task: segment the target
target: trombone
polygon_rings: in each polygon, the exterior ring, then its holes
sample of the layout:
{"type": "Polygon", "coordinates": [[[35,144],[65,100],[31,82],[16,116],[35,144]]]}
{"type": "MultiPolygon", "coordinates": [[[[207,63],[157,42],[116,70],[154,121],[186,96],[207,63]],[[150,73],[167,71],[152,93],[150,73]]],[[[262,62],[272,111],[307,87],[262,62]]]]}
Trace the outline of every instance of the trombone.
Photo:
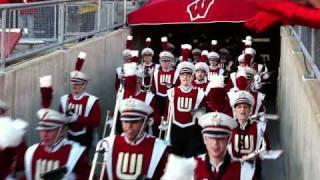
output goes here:
{"type": "Polygon", "coordinates": [[[106,167],[107,158],[107,154],[109,150],[109,144],[105,138],[106,136],[106,132],[107,126],[111,124],[111,130],[109,135],[115,135],[116,133],[117,118],[119,109],[119,106],[122,99],[123,99],[124,91],[123,83],[121,83],[118,90],[117,95],[115,108],[113,114],[112,123],[110,122],[109,117],[110,111],[107,111],[106,120],[104,127],[102,139],[98,142],[92,163],[92,167],[90,171],[90,173],[89,180],[93,180],[94,179],[94,175],[97,167],[99,156],[99,155],[103,155],[103,160],[99,178],[101,180],[104,178],[106,167]]]}

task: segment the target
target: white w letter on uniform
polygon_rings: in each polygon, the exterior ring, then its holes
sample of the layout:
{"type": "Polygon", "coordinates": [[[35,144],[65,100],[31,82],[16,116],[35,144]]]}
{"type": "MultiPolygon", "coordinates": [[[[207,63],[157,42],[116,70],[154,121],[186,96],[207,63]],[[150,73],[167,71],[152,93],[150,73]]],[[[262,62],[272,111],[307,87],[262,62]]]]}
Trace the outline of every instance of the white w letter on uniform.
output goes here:
{"type": "Polygon", "coordinates": [[[127,180],[136,179],[138,175],[140,175],[142,171],[143,155],[144,154],[132,154],[121,152],[120,152],[118,156],[116,167],[116,175],[118,179],[127,180]]]}
{"type": "Polygon", "coordinates": [[[192,98],[182,97],[178,97],[177,102],[177,110],[181,112],[190,112],[192,108],[192,98]]]}
{"type": "Polygon", "coordinates": [[[169,74],[163,74],[165,75],[160,75],[160,84],[162,85],[166,85],[166,83],[171,83],[171,75],[169,74]]]}
{"type": "Polygon", "coordinates": [[[242,144],[243,143],[242,147],[238,148],[238,144],[240,143],[239,136],[239,134],[236,134],[235,137],[234,145],[236,153],[237,152],[239,152],[245,154],[245,153],[249,153],[253,152],[254,148],[254,136],[252,135],[245,135],[244,138],[242,134],[241,136],[241,140],[242,138],[243,140],[242,144]]]}
{"type": "Polygon", "coordinates": [[[42,160],[40,159],[36,161],[35,179],[36,180],[40,180],[41,175],[47,172],[57,169],[59,166],[59,162],[58,160],[54,161],[56,160],[42,160]]]}

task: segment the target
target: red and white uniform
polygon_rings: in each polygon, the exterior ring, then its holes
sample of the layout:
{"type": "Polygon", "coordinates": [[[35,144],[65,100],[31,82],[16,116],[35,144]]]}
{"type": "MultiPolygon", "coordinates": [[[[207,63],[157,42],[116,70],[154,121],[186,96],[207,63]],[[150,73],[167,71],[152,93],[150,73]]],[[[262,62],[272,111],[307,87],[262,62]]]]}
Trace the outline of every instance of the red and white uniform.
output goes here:
{"type": "Polygon", "coordinates": [[[212,180],[240,180],[241,176],[241,166],[240,162],[231,161],[231,160],[228,154],[226,156],[223,162],[216,167],[213,165],[211,165],[210,161],[207,155],[203,154],[195,158],[196,162],[196,166],[194,174],[194,180],[207,180],[205,179],[212,180]]]}
{"type": "Polygon", "coordinates": [[[212,79],[211,78],[211,76],[216,75],[223,75],[224,71],[223,69],[218,66],[216,67],[209,66],[208,80],[212,79]]]}
{"type": "Polygon", "coordinates": [[[160,179],[163,173],[167,159],[168,152],[167,151],[167,145],[162,141],[153,137],[148,135],[146,133],[134,143],[130,142],[123,134],[121,135],[112,136],[105,138],[109,145],[110,149],[107,155],[107,173],[108,179],[118,180],[119,179],[136,179],[140,175],[144,176],[151,179],[160,179]]]}
{"type": "Polygon", "coordinates": [[[151,82],[150,79],[153,75],[153,74],[156,69],[159,69],[159,64],[152,63],[149,65],[143,64],[138,67],[141,72],[146,72],[150,75],[146,77],[144,77],[144,84],[142,84],[148,86],[153,85],[149,83],[151,82]]]}
{"type": "Polygon", "coordinates": [[[265,131],[266,127],[266,123],[262,122],[252,122],[248,121],[247,125],[241,126],[243,125],[238,124],[237,128],[236,128],[232,130],[231,147],[231,151],[229,147],[229,152],[232,153],[232,157],[236,158],[240,158],[245,155],[247,155],[255,151],[260,149],[263,142],[267,143],[266,146],[267,150],[270,149],[268,142],[267,140],[266,142],[266,135],[265,131]]]}
{"type": "Polygon", "coordinates": [[[183,128],[195,125],[195,119],[192,118],[192,111],[195,110],[204,105],[204,101],[205,93],[202,91],[197,89],[192,86],[188,87],[185,91],[181,86],[179,86],[168,90],[168,95],[169,103],[173,103],[174,109],[173,123],[178,126],[182,128],[183,128]]]}
{"type": "Polygon", "coordinates": [[[56,169],[61,167],[66,166],[68,170],[66,176],[69,177],[73,176],[77,179],[86,180],[88,179],[90,171],[89,161],[88,158],[84,152],[85,147],[79,145],[78,143],[64,139],[62,139],[50,152],[46,151],[44,146],[41,144],[35,144],[28,148],[25,155],[25,172],[27,180],[39,179],[42,174],[56,169]]]}
{"type": "Polygon", "coordinates": [[[154,79],[152,83],[153,83],[152,88],[152,92],[158,96],[165,97],[167,97],[167,90],[172,87],[170,87],[166,86],[169,84],[173,85],[173,82],[175,71],[174,69],[170,69],[169,71],[165,71],[161,69],[156,69],[154,72],[154,79]]]}
{"type": "Polygon", "coordinates": [[[186,89],[183,89],[182,86],[179,86],[168,90],[168,97],[169,101],[168,106],[168,112],[170,116],[168,118],[172,117],[172,123],[170,138],[172,146],[172,152],[177,155],[185,157],[191,157],[203,152],[204,148],[201,142],[201,133],[196,122],[196,118],[194,118],[192,112],[197,109],[203,106],[205,101],[204,98],[205,93],[198,89],[191,86],[186,89]]]}
{"type": "Polygon", "coordinates": [[[196,79],[192,82],[192,86],[200,90],[205,91],[207,87],[208,84],[205,80],[201,81],[200,81],[196,79]]]}
{"type": "Polygon", "coordinates": [[[93,129],[99,126],[100,120],[100,107],[98,98],[94,96],[87,93],[83,93],[80,97],[75,97],[69,94],[70,95],[65,95],[61,97],[60,102],[60,113],[61,111],[64,115],[65,114],[70,111],[77,114],[78,118],[74,123],[70,124],[69,128],[68,133],[69,136],[74,137],[86,136],[83,141],[85,141],[86,142],[81,142],[82,140],[78,141],[81,144],[87,146],[87,147],[91,145],[93,129]]]}
{"type": "Polygon", "coordinates": [[[18,172],[24,169],[24,154],[27,148],[25,143],[24,140],[21,144],[16,147],[4,148],[6,149],[0,150],[0,179],[5,179],[11,173],[11,166],[14,161],[16,163],[15,168],[14,170],[18,172]]]}

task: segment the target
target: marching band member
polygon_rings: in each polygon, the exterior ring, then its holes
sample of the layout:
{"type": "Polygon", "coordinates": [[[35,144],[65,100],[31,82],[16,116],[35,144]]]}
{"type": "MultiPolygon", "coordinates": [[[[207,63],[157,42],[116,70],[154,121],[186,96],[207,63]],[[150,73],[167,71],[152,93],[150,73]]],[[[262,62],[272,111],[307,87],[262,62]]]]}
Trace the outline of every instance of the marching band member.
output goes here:
{"type": "Polygon", "coordinates": [[[125,77],[125,83],[124,88],[125,86],[124,98],[122,99],[133,98],[138,99],[142,101],[153,108],[155,110],[152,114],[149,122],[152,127],[152,134],[155,136],[159,135],[158,134],[158,127],[160,124],[160,118],[159,111],[156,105],[156,101],[155,96],[152,92],[148,91],[143,91],[142,88],[142,82],[144,77],[143,72],[140,71],[140,69],[136,69],[137,65],[136,63],[128,63],[124,65],[125,77]]]}
{"type": "Polygon", "coordinates": [[[20,129],[15,128],[14,124],[18,125],[22,120],[15,120],[5,114],[8,111],[9,107],[5,102],[0,99],[0,121],[1,125],[0,134],[2,140],[0,142],[0,179],[13,178],[17,172],[24,170],[24,154],[27,148],[24,140],[23,139],[23,135],[25,132],[25,126],[20,129]]]}
{"type": "Polygon", "coordinates": [[[215,112],[211,112],[202,116],[199,120],[199,125],[203,128],[202,131],[203,140],[206,147],[207,152],[206,153],[195,158],[196,164],[194,175],[195,180],[211,179],[228,180],[238,180],[242,179],[251,180],[252,178],[248,172],[246,167],[238,161],[233,161],[227,151],[227,146],[230,141],[232,135],[232,131],[238,124],[229,116],[223,113],[215,112]],[[246,178],[243,177],[246,176],[246,178]]]}
{"type": "MultiPolygon", "coordinates": [[[[156,95],[157,107],[159,108],[160,116],[164,116],[165,112],[165,108],[167,97],[167,90],[171,88],[174,84],[173,82],[175,71],[172,67],[172,61],[174,60],[174,56],[171,52],[167,51],[167,41],[163,41],[164,51],[161,52],[159,61],[160,61],[160,67],[159,69],[155,69],[153,77],[152,86],[151,88],[153,93],[156,95]]],[[[165,39],[161,38],[163,39],[161,40],[167,40],[165,39]]]]}
{"type": "MultiPolygon", "coordinates": [[[[123,63],[124,64],[126,63],[129,62],[132,57],[131,52],[131,48],[133,37],[129,35],[128,37],[127,35],[126,48],[122,53],[123,63]]],[[[115,88],[117,91],[119,87],[123,80],[123,65],[122,65],[116,68],[115,88]]]]}
{"type": "Polygon", "coordinates": [[[168,153],[167,146],[164,142],[149,135],[144,131],[149,117],[153,111],[153,109],[140,100],[132,98],[121,101],[120,108],[120,119],[124,132],[120,135],[110,136],[102,140],[108,144],[107,157],[106,161],[107,165],[107,178],[115,180],[120,179],[137,179],[137,177],[145,177],[151,179],[160,179],[163,173],[168,153]]]}
{"type": "Polygon", "coordinates": [[[253,180],[254,171],[252,171],[251,164],[247,162],[242,162],[233,160],[227,150],[228,145],[231,139],[232,131],[237,125],[234,119],[224,113],[214,112],[210,112],[200,117],[199,124],[202,128],[202,136],[206,149],[206,153],[190,158],[184,158],[172,155],[169,156],[165,172],[161,179],[164,180],[178,179],[189,180],[206,180],[204,179],[213,180],[253,180]]]}
{"type": "Polygon", "coordinates": [[[192,82],[193,87],[197,88],[203,91],[205,91],[208,83],[208,79],[209,68],[207,64],[203,62],[199,62],[195,64],[195,78],[192,82]]]}
{"type": "Polygon", "coordinates": [[[25,154],[25,172],[27,180],[40,179],[43,174],[63,167],[67,167],[67,172],[65,177],[68,179],[72,178],[77,179],[88,179],[90,169],[89,162],[86,152],[84,154],[85,148],[78,143],[66,139],[65,136],[67,132],[67,125],[68,119],[61,113],[49,108],[52,95],[51,82],[51,77],[45,76],[40,81],[43,108],[38,111],[37,115],[39,119],[36,129],[39,133],[41,143],[35,144],[28,148],[25,154]],[[49,99],[45,99],[49,97],[49,99]]]}
{"type": "Polygon", "coordinates": [[[143,49],[141,53],[143,62],[141,63],[143,64],[139,65],[139,70],[142,71],[143,75],[143,77],[142,88],[145,90],[150,90],[152,84],[151,80],[153,75],[154,70],[159,68],[159,64],[157,64],[153,63],[153,57],[154,53],[153,49],[150,48],[151,44],[151,38],[147,38],[146,41],[146,48],[143,49]]]}
{"type": "Polygon", "coordinates": [[[77,60],[75,70],[70,73],[70,77],[71,93],[65,95],[60,98],[60,112],[61,112],[70,118],[68,133],[68,139],[78,142],[82,145],[87,147],[87,151],[89,151],[92,144],[93,136],[93,132],[94,128],[98,127],[100,123],[100,106],[98,98],[86,92],[87,87],[89,79],[87,75],[80,71],[86,57],[86,53],[80,52],[77,60]]]}
{"type": "MultiPolygon", "coordinates": [[[[229,151],[232,155],[233,158],[238,159],[253,153],[261,150],[261,149],[265,150],[269,150],[270,148],[267,137],[266,133],[266,121],[251,121],[249,117],[253,113],[254,98],[249,92],[245,91],[237,91],[230,99],[230,103],[234,111],[236,121],[238,125],[235,129],[233,129],[230,147],[229,146],[229,151]]],[[[257,176],[259,176],[260,168],[260,161],[258,160],[257,162],[253,160],[254,166],[256,162],[258,166],[256,170],[257,176]]]]}
{"type": "Polygon", "coordinates": [[[193,62],[195,64],[199,62],[200,62],[201,54],[202,53],[200,49],[196,48],[192,50],[193,62]]]}
{"type": "Polygon", "coordinates": [[[220,69],[219,62],[220,56],[217,52],[211,51],[213,52],[209,52],[208,56],[209,66],[209,72],[208,77],[209,81],[211,79],[210,77],[214,75],[223,75],[224,71],[221,67],[220,69]]]}
{"type": "Polygon", "coordinates": [[[259,76],[256,71],[256,70],[250,67],[243,67],[236,72],[236,79],[234,80],[234,77],[235,73],[232,73],[230,77],[235,83],[235,85],[230,91],[228,94],[229,98],[235,92],[239,90],[244,90],[249,92],[253,95],[254,99],[254,103],[252,108],[253,110],[253,114],[257,114],[259,112],[264,112],[265,110],[263,104],[263,102],[265,98],[265,94],[260,92],[255,89],[261,89],[261,84],[255,81],[256,77],[260,77],[259,76]]]}
{"type": "Polygon", "coordinates": [[[199,108],[203,107],[205,102],[204,98],[205,96],[203,91],[193,87],[192,84],[193,76],[195,72],[195,66],[190,62],[185,61],[180,63],[177,69],[179,75],[180,85],[174,88],[168,89],[168,100],[169,100],[167,104],[168,112],[167,120],[168,122],[172,121],[172,124],[170,137],[172,146],[172,150],[175,154],[187,157],[193,156],[197,154],[198,150],[201,145],[199,140],[200,138],[200,131],[195,118],[193,118],[193,112],[199,108]]]}

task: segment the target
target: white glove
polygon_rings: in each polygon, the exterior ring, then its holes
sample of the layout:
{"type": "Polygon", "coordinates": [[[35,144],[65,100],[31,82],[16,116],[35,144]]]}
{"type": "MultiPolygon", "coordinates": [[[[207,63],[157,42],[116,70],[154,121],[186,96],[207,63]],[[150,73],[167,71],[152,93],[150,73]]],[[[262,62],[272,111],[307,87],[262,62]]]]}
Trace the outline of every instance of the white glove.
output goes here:
{"type": "Polygon", "coordinates": [[[73,123],[77,121],[78,117],[79,116],[75,113],[71,113],[70,117],[69,115],[68,118],[68,123],[73,123]]]}
{"type": "Polygon", "coordinates": [[[159,126],[159,130],[162,131],[169,129],[168,128],[168,122],[166,121],[162,121],[160,125],[159,126]]]}
{"type": "Polygon", "coordinates": [[[253,87],[254,92],[256,90],[260,90],[263,86],[263,84],[261,83],[254,82],[253,87]]]}

